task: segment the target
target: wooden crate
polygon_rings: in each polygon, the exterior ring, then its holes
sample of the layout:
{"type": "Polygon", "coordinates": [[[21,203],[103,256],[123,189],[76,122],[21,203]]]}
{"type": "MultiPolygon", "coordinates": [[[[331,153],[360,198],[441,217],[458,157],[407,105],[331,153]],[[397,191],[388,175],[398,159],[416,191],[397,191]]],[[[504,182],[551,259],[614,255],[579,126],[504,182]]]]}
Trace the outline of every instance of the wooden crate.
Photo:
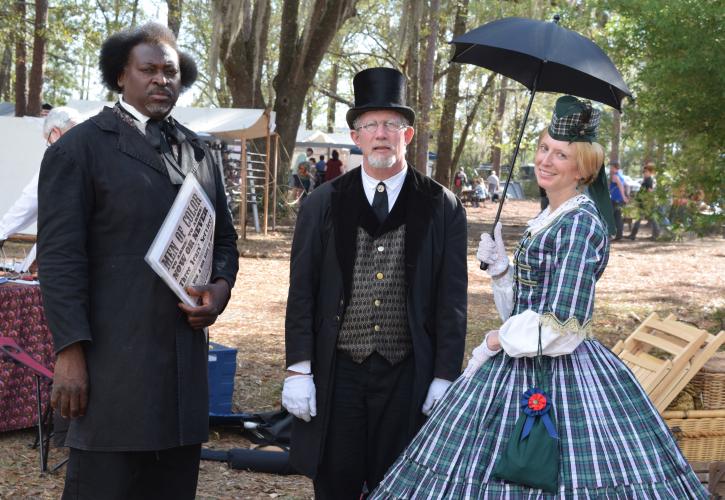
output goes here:
{"type": "Polygon", "coordinates": [[[619,341],[612,349],[633,372],[658,410],[662,413],[725,341],[725,331],[721,331],[717,336],[688,324],[677,321],[672,314],[663,320],[653,312],[625,341],[619,341]]]}

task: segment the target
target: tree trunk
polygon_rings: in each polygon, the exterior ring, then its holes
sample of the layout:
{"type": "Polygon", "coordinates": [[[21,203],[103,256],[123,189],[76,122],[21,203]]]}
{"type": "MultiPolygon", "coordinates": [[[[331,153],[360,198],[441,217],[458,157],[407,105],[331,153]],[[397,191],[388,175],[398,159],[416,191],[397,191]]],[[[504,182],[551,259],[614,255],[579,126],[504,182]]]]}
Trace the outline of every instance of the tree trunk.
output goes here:
{"type": "MultiPolygon", "coordinates": [[[[336,107],[337,101],[332,97],[328,97],[327,124],[327,132],[330,133],[334,132],[336,113],[336,107]]],[[[339,74],[339,65],[336,56],[331,68],[329,84],[328,89],[332,95],[337,94],[337,89],[339,74]]]]}
{"type": "Polygon", "coordinates": [[[493,139],[491,159],[492,168],[500,177],[501,155],[501,149],[503,125],[503,121],[506,104],[507,91],[505,87],[505,77],[501,76],[499,80],[500,88],[499,93],[493,126],[493,139]]]}
{"type": "Polygon", "coordinates": [[[470,128],[474,120],[485,95],[489,93],[494,81],[494,77],[489,77],[484,87],[479,93],[473,106],[467,115],[465,124],[462,130],[460,138],[453,156],[449,172],[449,176],[452,177],[454,172],[458,169],[458,165],[465,145],[470,128]]]}
{"type": "Polygon", "coordinates": [[[656,144],[654,139],[650,135],[646,139],[645,143],[644,156],[643,163],[646,164],[650,162],[654,161],[655,148],[656,144]]]}
{"type": "MultiPolygon", "coordinates": [[[[444,186],[450,187],[452,174],[452,158],[456,108],[459,100],[459,93],[460,77],[462,68],[460,64],[452,63],[446,76],[445,92],[438,134],[436,167],[435,174],[435,179],[444,186]]],[[[468,0],[462,0],[457,4],[457,8],[453,31],[453,38],[465,33],[468,0]]],[[[455,53],[455,47],[451,46],[450,57],[455,53]]]]}
{"type": "Polygon", "coordinates": [[[167,25],[178,39],[178,37],[182,20],[182,16],[183,0],[166,0],[168,11],[168,18],[167,25]]]}
{"type": "Polygon", "coordinates": [[[354,15],[356,0],[315,0],[301,30],[298,22],[300,5],[296,0],[284,0],[281,15],[282,22],[279,49],[278,71],[273,82],[276,93],[274,108],[276,115],[276,129],[281,138],[282,150],[291,157],[294,148],[297,132],[301,118],[306,96],[314,81],[315,75],[326,52],[337,32],[346,20],[354,15]]]}
{"type": "Polygon", "coordinates": [[[262,108],[266,107],[262,89],[262,72],[267,44],[271,9],[269,0],[215,0],[213,4],[214,16],[219,39],[218,54],[225,71],[226,83],[232,98],[232,106],[242,108],[262,108]]]}
{"type": "Polygon", "coordinates": [[[618,110],[614,110],[612,116],[612,131],[611,146],[609,158],[610,162],[619,162],[620,150],[621,126],[621,114],[618,110]]]}
{"type": "Polygon", "coordinates": [[[24,0],[16,0],[14,7],[14,11],[17,18],[18,28],[15,32],[14,36],[15,40],[15,116],[21,117],[26,115],[27,102],[26,97],[26,59],[27,55],[26,50],[25,32],[24,29],[26,13],[26,5],[24,0]]]}
{"type": "Polygon", "coordinates": [[[42,90],[47,36],[48,6],[48,0],[35,0],[35,7],[33,57],[29,80],[28,99],[26,113],[31,116],[40,116],[42,101],[42,90]]]}
{"type": "Polygon", "coordinates": [[[306,107],[305,105],[306,111],[305,127],[307,130],[311,130],[315,127],[313,125],[314,113],[314,109],[312,100],[312,96],[306,99],[306,107]]]}
{"type": "MultiPolygon", "coordinates": [[[[132,7],[131,28],[136,27],[137,23],[138,7],[138,0],[134,0],[132,7]]],[[[117,20],[120,13],[120,5],[117,11],[117,20]]]]}
{"type": "MultiPolygon", "coordinates": [[[[400,41],[399,45],[404,51],[398,59],[404,59],[402,71],[405,76],[407,81],[406,96],[406,102],[408,106],[417,111],[418,110],[419,74],[420,68],[419,55],[420,33],[420,24],[423,0],[409,0],[405,1],[404,20],[400,22],[403,27],[400,34],[400,41]]],[[[416,148],[417,140],[412,140],[407,149],[407,157],[413,159],[417,158],[416,148]]]]}
{"type": "Polygon", "coordinates": [[[415,166],[422,174],[427,174],[428,154],[430,127],[430,113],[432,104],[433,84],[435,65],[435,58],[438,27],[438,13],[440,5],[440,0],[431,0],[429,15],[429,32],[427,38],[427,42],[424,65],[421,69],[420,79],[421,83],[420,94],[420,101],[418,107],[419,115],[416,126],[416,147],[415,166]]]}
{"type": "Polygon", "coordinates": [[[0,100],[9,100],[12,68],[12,49],[10,43],[5,43],[2,58],[0,61],[0,100]]]}

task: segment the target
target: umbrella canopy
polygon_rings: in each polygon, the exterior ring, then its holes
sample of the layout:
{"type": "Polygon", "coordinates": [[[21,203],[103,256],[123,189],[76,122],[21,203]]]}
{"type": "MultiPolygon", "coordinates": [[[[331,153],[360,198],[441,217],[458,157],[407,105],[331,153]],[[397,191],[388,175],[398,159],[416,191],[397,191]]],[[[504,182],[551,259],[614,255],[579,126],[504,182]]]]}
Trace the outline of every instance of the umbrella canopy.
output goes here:
{"type": "Polygon", "coordinates": [[[478,27],[454,39],[455,51],[452,61],[478,65],[520,82],[532,91],[545,91],[563,93],[594,100],[620,110],[622,98],[632,95],[620,73],[608,57],[594,42],[579,34],[558,25],[558,16],[554,16],[555,21],[551,22],[515,17],[500,19],[478,27]]]}
{"type": "MultiPolygon", "coordinates": [[[[537,91],[564,93],[597,101],[621,111],[622,98],[632,95],[621,75],[609,58],[595,43],[579,34],[558,26],[559,16],[555,15],[553,22],[514,17],[497,20],[478,27],[458,37],[452,41],[456,48],[452,62],[474,64],[491,70],[524,84],[531,92],[510,165],[509,171],[491,232],[499,220],[525,127],[534,97],[537,91]]],[[[590,187],[590,192],[612,234],[614,225],[611,204],[607,202],[609,195],[605,177],[601,169],[597,179],[590,187]]],[[[486,269],[487,265],[482,263],[481,268],[486,269]]]]}

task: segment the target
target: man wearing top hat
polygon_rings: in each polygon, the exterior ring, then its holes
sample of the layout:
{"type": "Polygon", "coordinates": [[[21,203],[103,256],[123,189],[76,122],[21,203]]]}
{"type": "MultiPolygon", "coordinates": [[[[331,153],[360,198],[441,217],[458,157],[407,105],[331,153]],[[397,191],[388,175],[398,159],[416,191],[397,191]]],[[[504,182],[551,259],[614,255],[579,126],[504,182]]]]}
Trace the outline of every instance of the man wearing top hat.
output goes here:
{"type": "Polygon", "coordinates": [[[460,372],[464,347],[467,296],[466,217],[460,201],[449,191],[405,162],[405,151],[414,134],[415,111],[405,105],[405,82],[402,74],[390,68],[370,68],[354,77],[355,106],[346,113],[353,140],[363,153],[362,165],[314,190],[299,212],[292,248],[290,282],[286,318],[286,351],[288,372],[283,391],[283,405],[296,417],[292,434],[291,459],[295,469],[313,478],[316,498],[357,499],[365,489],[373,489],[460,372]]]}

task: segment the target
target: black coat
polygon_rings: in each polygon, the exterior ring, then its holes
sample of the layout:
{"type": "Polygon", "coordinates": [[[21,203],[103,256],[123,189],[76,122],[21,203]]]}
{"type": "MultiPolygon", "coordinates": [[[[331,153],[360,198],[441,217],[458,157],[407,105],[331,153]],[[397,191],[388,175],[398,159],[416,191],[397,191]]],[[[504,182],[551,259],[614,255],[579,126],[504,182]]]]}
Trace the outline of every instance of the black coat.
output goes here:
{"type": "MultiPolygon", "coordinates": [[[[40,279],[46,317],[54,340],[56,352],[73,343],[84,341],[90,389],[86,416],[71,421],[66,444],[79,449],[104,451],[156,450],[203,442],[208,436],[207,344],[203,332],[191,329],[178,305],[180,301],[143,260],[180,187],[172,184],[157,152],[137,129],[121,120],[110,108],[72,129],[45,152],[39,179],[38,258],[40,279]]],[[[216,209],[213,279],[223,278],[233,287],[238,267],[236,235],[227,206],[221,176],[212,157],[192,131],[184,130],[194,147],[196,161],[203,159],[196,175],[216,209]]]]}
{"type": "MultiPolygon", "coordinates": [[[[304,202],[298,215],[291,255],[290,284],[285,325],[287,366],[311,359],[317,398],[317,416],[307,423],[295,418],[292,437],[291,462],[300,472],[313,477],[321,460],[332,394],[337,338],[345,308],[350,297],[357,228],[366,216],[367,207],[358,202],[363,191],[360,169],[356,169],[315,189],[304,202]]],[[[405,247],[408,325],[412,337],[415,372],[410,419],[411,438],[425,419],[420,410],[433,377],[454,380],[460,373],[465,343],[467,299],[467,225],[465,211],[460,202],[451,192],[409,166],[406,182],[405,212],[406,236],[405,247]]]]}

